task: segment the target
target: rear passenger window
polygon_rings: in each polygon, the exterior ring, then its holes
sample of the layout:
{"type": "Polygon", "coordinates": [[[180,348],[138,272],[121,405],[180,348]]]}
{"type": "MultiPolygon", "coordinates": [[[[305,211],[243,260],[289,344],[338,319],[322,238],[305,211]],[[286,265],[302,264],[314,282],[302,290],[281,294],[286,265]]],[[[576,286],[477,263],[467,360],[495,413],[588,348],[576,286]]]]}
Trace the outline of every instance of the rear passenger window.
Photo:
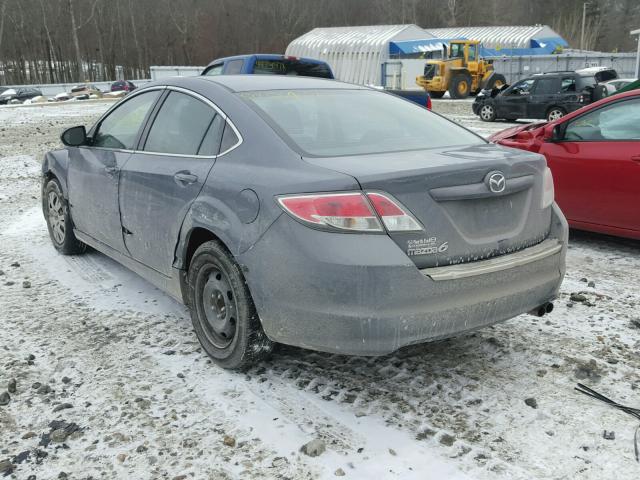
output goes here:
{"type": "Polygon", "coordinates": [[[230,75],[235,74],[240,74],[243,66],[244,60],[234,60],[227,62],[225,73],[226,74],[230,75]]]}
{"type": "Polygon", "coordinates": [[[562,79],[561,87],[561,91],[564,92],[576,92],[576,83],[575,78],[571,77],[566,77],[562,79]]]}
{"type": "Polygon", "coordinates": [[[235,146],[239,143],[239,139],[233,130],[229,123],[226,123],[220,149],[220,152],[223,153],[227,151],[235,146]]]}
{"type": "Polygon", "coordinates": [[[535,92],[536,95],[544,95],[555,94],[559,92],[560,88],[560,78],[542,78],[537,81],[535,92]]]}
{"type": "Polygon", "coordinates": [[[216,115],[215,110],[203,102],[191,96],[178,92],[172,91],[164,102],[150,130],[144,147],[144,151],[173,154],[196,155],[201,146],[203,139],[216,115]]]}
{"type": "Polygon", "coordinates": [[[212,121],[207,131],[200,147],[198,151],[198,155],[210,156],[214,156],[218,154],[225,123],[224,119],[220,115],[216,115],[212,121]]]}

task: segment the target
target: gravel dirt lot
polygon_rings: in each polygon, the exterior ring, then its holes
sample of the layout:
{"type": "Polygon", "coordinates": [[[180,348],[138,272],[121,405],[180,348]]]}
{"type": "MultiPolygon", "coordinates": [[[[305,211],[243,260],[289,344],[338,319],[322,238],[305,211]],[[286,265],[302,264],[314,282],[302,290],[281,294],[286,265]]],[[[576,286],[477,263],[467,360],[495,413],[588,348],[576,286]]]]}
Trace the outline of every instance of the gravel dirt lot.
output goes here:
{"type": "MultiPolygon", "coordinates": [[[[540,318],[525,314],[503,324],[445,341],[408,348],[383,358],[343,357],[282,346],[269,361],[243,374],[226,372],[213,365],[199,347],[186,309],[129,271],[95,251],[79,257],[60,257],[51,246],[39,205],[39,168],[43,153],[58,144],[59,133],[68,126],[89,123],[110,105],[103,102],[0,108],[0,476],[15,479],[187,479],[278,478],[289,479],[344,478],[604,479],[638,479],[640,466],[634,459],[633,436],[637,420],[572,390],[579,381],[626,405],[640,407],[640,243],[582,233],[571,234],[567,275],[553,314],[540,318]],[[327,450],[315,458],[300,451],[301,446],[314,439],[327,450]]],[[[469,102],[436,101],[433,109],[485,136],[509,124],[482,124],[471,113],[469,102]]]]}

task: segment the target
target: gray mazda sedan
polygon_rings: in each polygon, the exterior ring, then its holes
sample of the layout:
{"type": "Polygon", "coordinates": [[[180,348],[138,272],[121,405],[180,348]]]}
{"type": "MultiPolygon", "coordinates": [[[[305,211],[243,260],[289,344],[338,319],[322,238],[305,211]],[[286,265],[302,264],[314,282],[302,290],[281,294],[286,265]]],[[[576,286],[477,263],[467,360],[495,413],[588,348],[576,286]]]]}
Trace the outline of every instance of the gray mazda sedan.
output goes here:
{"type": "Polygon", "coordinates": [[[454,123],[411,102],[368,88],[324,79],[260,76],[220,76],[166,79],[136,90],[111,108],[87,132],[83,126],[68,129],[61,135],[65,148],[47,153],[43,165],[42,204],[53,246],[62,254],[80,254],[89,246],[108,255],[189,306],[196,334],[204,349],[222,368],[244,368],[268,354],[276,342],[322,351],[358,355],[384,355],[406,345],[448,337],[532,311],[540,315],[550,311],[564,274],[568,224],[555,203],[552,176],[541,155],[495,146],[454,123]]]}

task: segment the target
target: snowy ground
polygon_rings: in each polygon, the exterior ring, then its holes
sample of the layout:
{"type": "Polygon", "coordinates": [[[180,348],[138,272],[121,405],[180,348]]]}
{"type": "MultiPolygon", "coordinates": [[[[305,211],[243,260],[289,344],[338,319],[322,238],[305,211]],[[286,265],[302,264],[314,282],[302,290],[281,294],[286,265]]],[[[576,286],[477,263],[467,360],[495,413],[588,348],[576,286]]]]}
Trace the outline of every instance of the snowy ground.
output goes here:
{"type": "MultiPolygon", "coordinates": [[[[18,385],[7,406],[0,406],[0,473],[10,478],[124,478],[128,479],[331,478],[344,472],[345,478],[496,479],[637,479],[640,465],[634,461],[632,438],[636,424],[631,417],[572,391],[578,380],[627,405],[640,406],[640,243],[578,233],[571,238],[566,279],[554,313],[541,319],[526,315],[470,335],[406,349],[384,358],[343,357],[289,348],[279,349],[270,361],[242,375],[219,370],[200,350],[185,308],[105,256],[96,253],[62,258],[50,245],[39,205],[39,164],[43,152],[54,146],[63,127],[89,122],[108,107],[104,102],[0,109],[0,394],[14,378],[18,385]],[[312,439],[323,439],[328,451],[313,459],[298,450],[312,439]],[[587,301],[570,301],[570,295],[580,291],[587,301]],[[616,432],[614,441],[603,438],[603,430],[616,432]]],[[[509,126],[503,123],[483,124],[471,114],[469,102],[437,101],[434,108],[484,135],[509,126]]]]}

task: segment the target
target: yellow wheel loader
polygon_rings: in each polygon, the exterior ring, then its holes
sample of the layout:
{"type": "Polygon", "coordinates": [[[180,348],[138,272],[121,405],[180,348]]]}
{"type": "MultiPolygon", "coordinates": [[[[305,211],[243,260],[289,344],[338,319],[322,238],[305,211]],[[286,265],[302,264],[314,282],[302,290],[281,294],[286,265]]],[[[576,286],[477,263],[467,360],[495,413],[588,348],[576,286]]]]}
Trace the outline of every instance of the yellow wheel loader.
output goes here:
{"type": "Polygon", "coordinates": [[[456,40],[450,42],[448,51],[444,48],[442,60],[429,60],[425,66],[423,75],[416,78],[416,83],[429,92],[430,96],[434,98],[441,98],[448,89],[451,98],[458,99],[466,98],[471,94],[477,93],[482,89],[499,87],[505,84],[506,80],[504,76],[494,71],[492,63],[479,57],[480,42],[472,40],[456,40]]]}

